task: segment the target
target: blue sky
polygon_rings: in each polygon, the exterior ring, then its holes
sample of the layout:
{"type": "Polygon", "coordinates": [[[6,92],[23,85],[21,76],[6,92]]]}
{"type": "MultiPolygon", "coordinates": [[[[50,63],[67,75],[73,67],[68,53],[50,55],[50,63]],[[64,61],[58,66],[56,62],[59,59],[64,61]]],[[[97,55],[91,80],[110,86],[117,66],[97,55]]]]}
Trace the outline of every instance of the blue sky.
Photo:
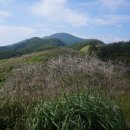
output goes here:
{"type": "Polygon", "coordinates": [[[58,32],[65,32],[73,34],[80,37],[87,38],[96,38],[108,43],[116,41],[130,40],[130,0],[0,0],[0,46],[11,44],[22,40],[36,36],[41,37],[52,34],[58,32]]]}

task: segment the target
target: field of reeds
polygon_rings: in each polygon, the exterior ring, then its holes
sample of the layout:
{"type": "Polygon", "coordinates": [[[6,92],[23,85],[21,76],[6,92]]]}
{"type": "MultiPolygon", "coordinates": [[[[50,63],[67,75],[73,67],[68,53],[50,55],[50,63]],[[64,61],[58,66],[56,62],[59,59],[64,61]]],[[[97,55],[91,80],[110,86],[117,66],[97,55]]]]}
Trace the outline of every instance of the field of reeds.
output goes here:
{"type": "Polygon", "coordinates": [[[127,78],[127,72],[128,68],[125,67],[121,64],[116,65],[111,62],[103,62],[99,60],[95,57],[91,57],[87,55],[83,56],[73,55],[62,55],[56,58],[52,58],[45,63],[39,62],[32,64],[19,63],[7,76],[3,85],[2,91],[2,95],[0,99],[0,130],[128,130],[129,123],[124,114],[128,110],[123,111],[119,96],[120,97],[126,93],[127,93],[130,87],[129,82],[129,78],[127,78]]]}

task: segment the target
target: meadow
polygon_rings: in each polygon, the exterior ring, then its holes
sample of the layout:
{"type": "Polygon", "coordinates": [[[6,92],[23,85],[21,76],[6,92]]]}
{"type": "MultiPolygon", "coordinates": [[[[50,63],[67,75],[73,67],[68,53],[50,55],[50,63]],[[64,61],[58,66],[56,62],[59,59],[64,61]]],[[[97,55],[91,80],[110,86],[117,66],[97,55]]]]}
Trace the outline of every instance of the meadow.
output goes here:
{"type": "Polygon", "coordinates": [[[45,51],[22,56],[22,57],[3,60],[0,61],[0,67],[2,72],[0,75],[1,79],[1,83],[0,112],[0,130],[73,130],[127,130],[129,126],[130,116],[130,98],[129,94],[130,90],[129,78],[127,72],[129,68],[126,67],[122,64],[114,64],[110,61],[105,62],[101,61],[96,57],[85,54],[80,53],[76,51],[69,49],[62,48],[60,49],[56,49],[49,51],[45,51]]]}

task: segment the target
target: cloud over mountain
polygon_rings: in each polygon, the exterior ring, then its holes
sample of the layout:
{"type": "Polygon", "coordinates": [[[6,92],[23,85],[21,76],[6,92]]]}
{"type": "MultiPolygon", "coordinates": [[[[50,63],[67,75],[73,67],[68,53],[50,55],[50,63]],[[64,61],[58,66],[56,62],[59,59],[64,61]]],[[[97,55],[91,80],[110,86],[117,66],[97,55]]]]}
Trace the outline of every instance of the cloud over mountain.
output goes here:
{"type": "Polygon", "coordinates": [[[37,15],[41,16],[49,20],[50,21],[58,23],[60,22],[71,25],[75,27],[79,27],[84,26],[87,24],[87,16],[83,13],[82,13],[77,10],[72,9],[68,6],[67,1],[68,0],[40,0],[40,1],[33,4],[31,8],[32,12],[37,15]]]}

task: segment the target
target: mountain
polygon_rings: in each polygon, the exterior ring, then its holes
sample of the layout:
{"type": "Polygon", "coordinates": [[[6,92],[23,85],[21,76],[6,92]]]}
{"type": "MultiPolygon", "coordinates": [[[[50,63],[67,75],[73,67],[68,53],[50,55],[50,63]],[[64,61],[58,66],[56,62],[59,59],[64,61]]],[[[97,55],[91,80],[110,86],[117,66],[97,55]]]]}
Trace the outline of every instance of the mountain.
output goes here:
{"type": "Polygon", "coordinates": [[[4,59],[13,57],[20,56],[24,54],[29,54],[34,52],[46,50],[55,48],[67,45],[58,39],[44,39],[36,37],[33,37],[33,38],[22,41],[8,46],[0,47],[0,59],[4,59]]]}
{"type": "Polygon", "coordinates": [[[60,40],[68,45],[69,45],[80,42],[84,41],[85,39],[80,38],[67,33],[55,33],[55,34],[48,36],[42,38],[45,39],[51,39],[55,38],[60,40]]]}
{"type": "Polygon", "coordinates": [[[70,34],[66,33],[57,33],[50,36],[47,36],[43,38],[35,37],[21,41],[17,43],[7,46],[0,47],[0,59],[4,59],[14,57],[20,56],[24,54],[29,54],[35,52],[47,50],[52,49],[59,47],[61,47],[66,46],[66,47],[78,50],[82,49],[82,51],[86,51],[89,47],[88,45],[91,45],[89,46],[96,44],[103,44],[103,42],[99,40],[93,39],[85,39],[79,38],[70,34]]]}

